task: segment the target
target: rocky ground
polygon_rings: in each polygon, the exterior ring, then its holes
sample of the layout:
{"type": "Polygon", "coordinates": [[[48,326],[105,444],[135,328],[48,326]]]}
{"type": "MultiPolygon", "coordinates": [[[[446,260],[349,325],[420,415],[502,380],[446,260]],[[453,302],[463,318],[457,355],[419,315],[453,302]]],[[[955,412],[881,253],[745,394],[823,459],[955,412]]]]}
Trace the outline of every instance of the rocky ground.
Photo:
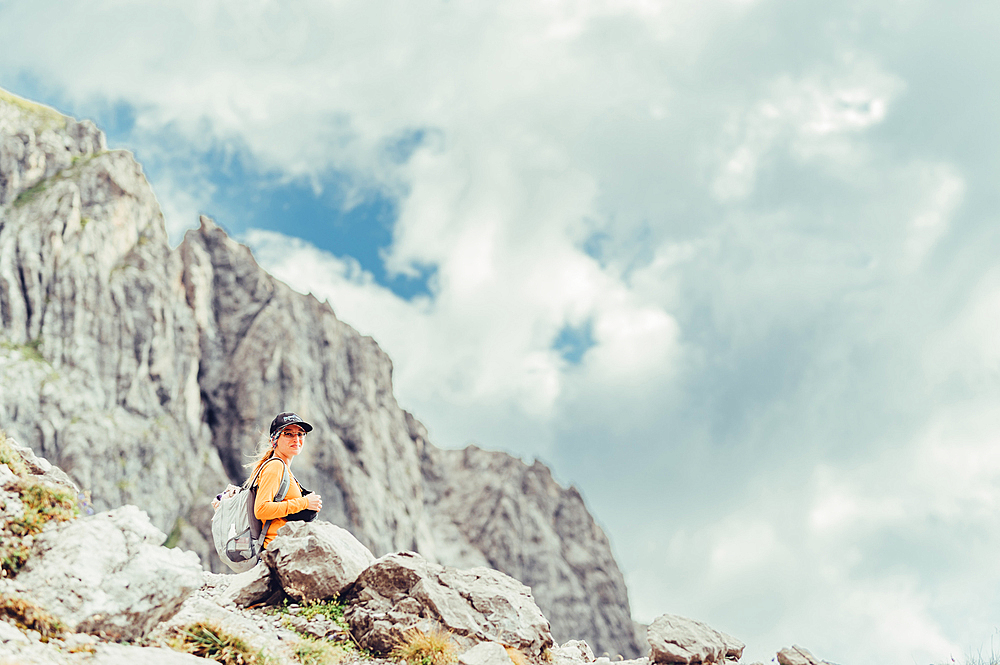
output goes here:
{"type": "MultiPolygon", "coordinates": [[[[204,571],[195,553],[163,547],[166,536],[152,525],[147,515],[132,505],[88,516],[84,497],[62,471],[0,433],[0,557],[4,579],[0,579],[0,664],[139,663],[180,665],[214,661],[235,665],[352,663],[428,665],[611,665],[609,658],[596,658],[585,641],[570,641],[558,646],[528,587],[500,572],[484,567],[462,569],[440,566],[413,552],[397,552],[377,559],[346,530],[323,521],[285,525],[256,568],[233,576],[204,571]]],[[[623,663],[651,665],[740,662],[743,643],[700,622],[666,614],[653,622],[647,631],[648,656],[623,663]]],[[[779,665],[820,665],[807,650],[795,646],[776,655],[779,665]]]]}

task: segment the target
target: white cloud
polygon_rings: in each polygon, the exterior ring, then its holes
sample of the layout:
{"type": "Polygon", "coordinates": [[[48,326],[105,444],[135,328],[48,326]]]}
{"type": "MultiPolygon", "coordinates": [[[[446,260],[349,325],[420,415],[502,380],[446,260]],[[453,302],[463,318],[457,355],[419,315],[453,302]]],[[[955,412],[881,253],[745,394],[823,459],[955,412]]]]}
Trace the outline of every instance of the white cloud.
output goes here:
{"type": "Polygon", "coordinates": [[[923,194],[920,208],[912,217],[905,249],[908,260],[913,264],[918,264],[942,237],[947,232],[952,217],[961,201],[965,187],[963,179],[950,168],[939,165],[925,167],[927,172],[922,176],[918,191],[923,194]]]}
{"type": "MultiPolygon", "coordinates": [[[[550,420],[567,381],[584,380],[625,386],[647,375],[658,376],[670,371],[677,345],[677,325],[662,309],[630,302],[623,286],[601,278],[589,257],[555,245],[540,257],[531,257],[539,248],[529,245],[527,252],[496,248],[498,267],[481,257],[470,262],[461,250],[457,259],[440,261],[439,289],[432,300],[422,296],[407,302],[378,284],[353,261],[338,258],[295,239],[254,229],[245,238],[262,266],[293,287],[333,302],[339,317],[375,338],[397,362],[393,380],[403,405],[435,400],[461,407],[485,409],[496,403],[509,405],[529,417],[550,420]],[[567,365],[553,346],[564,324],[589,318],[594,320],[594,346],[587,351],[582,369],[567,365]]],[[[488,227],[474,243],[488,247],[486,254],[492,253],[492,232],[488,227]]],[[[459,237],[457,245],[468,252],[468,245],[459,237]]],[[[479,235],[476,227],[468,229],[468,235],[479,235]]]]}
{"type": "Polygon", "coordinates": [[[832,68],[826,63],[818,71],[796,80],[785,74],[769,85],[768,95],[749,110],[738,113],[727,125],[727,145],[722,154],[720,168],[714,180],[713,191],[720,200],[727,201],[743,199],[752,193],[761,164],[776,150],[784,149],[796,159],[808,163],[818,163],[843,177],[855,178],[858,162],[869,157],[868,148],[857,135],[885,120],[891,100],[905,87],[899,80],[872,63],[855,57],[845,57],[839,67],[832,68]]]}

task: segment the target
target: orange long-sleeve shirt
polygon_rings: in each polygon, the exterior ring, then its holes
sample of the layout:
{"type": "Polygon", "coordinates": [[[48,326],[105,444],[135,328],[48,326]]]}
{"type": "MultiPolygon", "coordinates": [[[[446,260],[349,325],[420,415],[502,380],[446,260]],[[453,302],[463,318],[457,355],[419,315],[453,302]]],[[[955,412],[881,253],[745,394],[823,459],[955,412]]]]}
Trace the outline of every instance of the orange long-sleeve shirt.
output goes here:
{"type": "Polygon", "coordinates": [[[271,520],[264,542],[265,549],[277,534],[278,529],[286,523],[285,516],[304,510],[308,507],[308,499],[302,496],[301,488],[289,469],[291,477],[285,501],[272,501],[280,486],[284,468],[280,460],[272,459],[265,463],[258,478],[258,488],[255,499],[254,512],[257,518],[264,522],[271,520]]]}

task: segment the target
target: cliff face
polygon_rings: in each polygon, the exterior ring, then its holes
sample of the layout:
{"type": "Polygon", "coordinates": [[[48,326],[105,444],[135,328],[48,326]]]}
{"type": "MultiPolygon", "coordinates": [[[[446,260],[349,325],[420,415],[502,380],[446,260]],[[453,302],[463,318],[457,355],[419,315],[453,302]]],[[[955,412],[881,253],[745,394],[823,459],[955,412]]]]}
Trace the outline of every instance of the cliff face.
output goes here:
{"type": "Polygon", "coordinates": [[[0,103],[0,337],[0,425],[66,470],[104,508],[131,502],[143,506],[158,525],[170,527],[227,479],[211,444],[211,431],[204,420],[200,393],[198,339],[193,314],[183,299],[180,256],[168,247],[161,212],[140,168],[128,152],[104,150],[104,136],[89,122],[78,123],[22,104],[0,103]]]}
{"type": "MultiPolygon", "coordinates": [[[[485,557],[485,565],[505,572],[528,585],[551,623],[557,640],[583,634],[598,653],[638,654],[638,644],[630,651],[630,635],[634,641],[635,628],[629,612],[625,582],[612,555],[608,540],[587,510],[577,489],[558,486],[547,467],[538,461],[530,466],[503,453],[484,451],[473,446],[460,450],[425,449],[425,473],[428,506],[441,522],[455,524],[468,549],[485,557]]],[[[476,561],[455,561],[452,565],[476,565],[476,561]]]]}
{"type": "Polygon", "coordinates": [[[210,497],[231,481],[241,482],[248,457],[274,413],[292,408],[317,427],[294,469],[302,484],[324,495],[323,517],[348,528],[377,555],[406,548],[450,565],[487,564],[529,584],[557,639],[586,638],[597,652],[637,656],[624,584],[605,537],[574,490],[559,487],[543,465],[528,466],[500,452],[438,450],[428,442],[423,425],[397,405],[392,393],[390,360],[374,342],[338,320],[329,305],[294,292],[258,267],[249,252],[207,219],[173,251],[168,245],[160,210],[138,164],[127,151],[106,151],[103,135],[89,122],[79,122],[0,92],[0,426],[66,470],[102,510],[131,502],[143,508],[173,542],[199,553],[204,564],[219,567],[210,541],[210,497]]]}

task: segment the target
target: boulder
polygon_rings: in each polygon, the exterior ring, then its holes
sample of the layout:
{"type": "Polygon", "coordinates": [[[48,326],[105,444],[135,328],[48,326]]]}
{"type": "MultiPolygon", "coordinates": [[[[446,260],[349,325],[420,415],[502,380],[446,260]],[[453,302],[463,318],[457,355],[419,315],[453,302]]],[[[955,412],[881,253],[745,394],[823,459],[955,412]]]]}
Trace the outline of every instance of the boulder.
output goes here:
{"type": "Polygon", "coordinates": [[[48,643],[26,641],[6,648],[4,644],[0,644],[0,662],[4,665],[16,663],[54,665],[72,665],[83,663],[90,665],[133,665],[139,663],[143,665],[213,665],[215,661],[202,658],[161,647],[144,647],[118,644],[98,643],[78,652],[66,651],[66,644],[60,645],[52,641],[48,643]]]}
{"type": "Polygon", "coordinates": [[[651,650],[650,657],[651,662],[665,664],[682,663],[686,665],[694,663],[716,663],[724,659],[737,660],[741,657],[745,645],[734,638],[718,631],[701,622],[674,615],[664,615],[657,618],[648,628],[647,637],[651,650]]]}
{"type": "Polygon", "coordinates": [[[134,640],[145,635],[159,622],[173,615],[191,592],[202,585],[201,567],[196,554],[159,546],[166,536],[151,524],[146,514],[134,506],[125,507],[72,521],[39,534],[35,539],[30,557],[16,579],[17,588],[62,621],[70,631],[87,632],[117,641],[134,640]]]}
{"type": "Polygon", "coordinates": [[[460,665],[514,665],[512,661],[503,645],[495,642],[482,642],[462,653],[458,658],[460,665]]]}
{"type": "Polygon", "coordinates": [[[794,644],[791,648],[782,648],[776,655],[779,665],[826,665],[825,662],[818,659],[808,650],[803,647],[794,644]]]}
{"type": "Polygon", "coordinates": [[[338,596],[344,588],[353,583],[358,577],[375,559],[371,552],[348,531],[328,522],[318,520],[311,522],[290,522],[281,527],[276,538],[270,543],[263,557],[267,565],[274,570],[282,587],[289,596],[301,601],[329,599],[338,596]]]}
{"type": "Polygon", "coordinates": [[[225,591],[218,597],[219,605],[234,604],[240,607],[247,607],[264,601],[271,597],[277,590],[271,569],[262,561],[251,569],[238,574],[227,576],[229,584],[225,591]]]}
{"type": "Polygon", "coordinates": [[[594,662],[594,665],[650,665],[650,661],[648,657],[644,657],[637,659],[630,659],[612,660],[605,656],[597,658],[594,662]]]}
{"type": "MultiPolygon", "coordinates": [[[[33,480],[43,481],[77,495],[80,491],[78,487],[62,469],[53,465],[45,458],[36,456],[30,448],[20,445],[12,438],[7,438],[6,442],[21,458],[33,480]]],[[[3,475],[14,475],[11,473],[3,475]]]]}
{"type": "Polygon", "coordinates": [[[503,573],[485,567],[461,570],[430,563],[419,555],[407,552],[387,555],[379,559],[363,572],[342,597],[349,607],[345,615],[353,635],[361,646],[379,654],[389,653],[406,631],[414,627],[426,631],[440,629],[450,632],[460,647],[468,648],[480,642],[494,641],[519,649],[529,656],[538,656],[553,643],[548,622],[535,604],[529,588],[503,573]]]}
{"type": "Polygon", "coordinates": [[[732,661],[739,661],[742,657],[743,652],[745,648],[745,644],[738,639],[728,634],[721,631],[718,631],[725,645],[725,659],[732,661]]]}
{"type": "Polygon", "coordinates": [[[572,640],[549,650],[550,661],[551,665],[583,665],[595,662],[595,655],[587,642],[578,640],[572,640]]]}
{"type": "Polygon", "coordinates": [[[88,660],[88,665],[134,665],[138,663],[145,665],[212,665],[216,661],[160,647],[143,647],[127,645],[102,643],[96,646],[92,659],[88,660]]]}
{"type": "MultiPolygon", "coordinates": [[[[537,460],[530,465],[508,454],[469,446],[463,450],[440,450],[428,445],[424,447],[425,506],[432,517],[432,530],[437,541],[451,541],[423,554],[441,564],[461,568],[484,566],[504,572],[530,587],[535,601],[549,621],[553,638],[561,643],[573,639],[585,639],[597,654],[608,654],[615,660],[643,655],[645,629],[638,639],[633,629],[626,585],[605,533],[590,514],[579,491],[559,485],[548,468],[537,460]]],[[[427,434],[420,423],[411,418],[413,437],[426,439],[427,434]]]]}
{"type": "Polygon", "coordinates": [[[5,621],[0,620],[0,646],[7,643],[22,644],[26,645],[31,643],[30,639],[16,627],[5,621]]]}

